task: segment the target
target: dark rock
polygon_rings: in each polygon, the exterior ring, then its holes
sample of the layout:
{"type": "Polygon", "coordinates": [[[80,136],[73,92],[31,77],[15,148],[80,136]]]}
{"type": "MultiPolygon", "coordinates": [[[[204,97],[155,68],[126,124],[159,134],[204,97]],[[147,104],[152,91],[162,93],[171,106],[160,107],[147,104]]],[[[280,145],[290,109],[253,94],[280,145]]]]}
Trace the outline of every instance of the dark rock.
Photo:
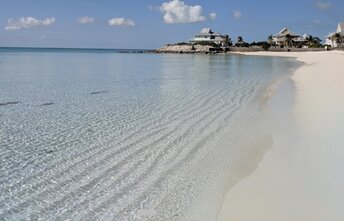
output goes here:
{"type": "Polygon", "coordinates": [[[12,100],[12,102],[8,102],[0,103],[0,106],[12,105],[20,103],[17,101],[13,102],[12,100]]]}
{"type": "Polygon", "coordinates": [[[50,154],[56,152],[53,150],[45,150],[46,155],[47,154],[50,154]]]}
{"type": "Polygon", "coordinates": [[[91,95],[101,94],[104,93],[108,93],[108,91],[93,91],[95,92],[91,92],[91,95]]]}
{"type": "Polygon", "coordinates": [[[48,103],[44,103],[38,106],[49,106],[55,104],[52,102],[46,102],[48,103]]]}

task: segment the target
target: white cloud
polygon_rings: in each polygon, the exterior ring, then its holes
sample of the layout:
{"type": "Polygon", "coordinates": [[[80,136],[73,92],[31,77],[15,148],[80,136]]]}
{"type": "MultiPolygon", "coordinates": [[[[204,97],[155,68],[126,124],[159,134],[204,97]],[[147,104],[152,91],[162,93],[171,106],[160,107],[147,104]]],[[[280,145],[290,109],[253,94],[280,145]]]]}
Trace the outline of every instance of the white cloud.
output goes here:
{"type": "Polygon", "coordinates": [[[213,12],[209,14],[209,17],[211,20],[215,20],[217,16],[217,14],[213,12]]]}
{"type": "Polygon", "coordinates": [[[148,6],[149,10],[159,10],[160,8],[161,7],[150,5],[148,6]]]}
{"type": "Polygon", "coordinates": [[[317,8],[323,10],[325,10],[331,7],[331,3],[327,2],[325,2],[317,1],[316,4],[317,8]]]}
{"type": "Polygon", "coordinates": [[[54,17],[50,17],[50,18],[43,19],[41,22],[42,25],[45,26],[49,26],[51,25],[55,22],[55,18],[54,17]]]}
{"type": "Polygon", "coordinates": [[[242,17],[242,13],[239,11],[237,10],[233,12],[233,17],[236,19],[240,19],[242,17]]]}
{"type": "Polygon", "coordinates": [[[96,20],[92,17],[86,16],[82,17],[77,18],[77,22],[81,24],[89,24],[94,22],[96,20]]]}
{"type": "Polygon", "coordinates": [[[328,26],[322,21],[317,19],[316,19],[312,21],[310,21],[307,25],[306,23],[307,28],[312,28],[310,29],[324,27],[328,26]]]}
{"type": "Polygon", "coordinates": [[[172,1],[162,3],[160,7],[161,8],[159,8],[163,15],[164,22],[168,24],[183,23],[191,23],[205,21],[206,17],[202,15],[202,6],[198,5],[190,6],[192,5],[186,5],[183,1],[179,0],[170,0],[172,1]]]}
{"type": "Polygon", "coordinates": [[[55,23],[55,18],[53,17],[51,17],[40,20],[33,17],[22,17],[17,20],[11,18],[9,19],[8,20],[7,24],[4,29],[7,30],[19,30],[25,28],[29,28],[39,26],[49,26],[55,23]]]}
{"type": "Polygon", "coordinates": [[[112,18],[108,20],[108,24],[111,26],[135,26],[135,22],[134,21],[130,19],[120,18],[112,18]]]}
{"type": "Polygon", "coordinates": [[[313,20],[314,23],[318,25],[322,24],[322,21],[318,20],[313,20]]]}

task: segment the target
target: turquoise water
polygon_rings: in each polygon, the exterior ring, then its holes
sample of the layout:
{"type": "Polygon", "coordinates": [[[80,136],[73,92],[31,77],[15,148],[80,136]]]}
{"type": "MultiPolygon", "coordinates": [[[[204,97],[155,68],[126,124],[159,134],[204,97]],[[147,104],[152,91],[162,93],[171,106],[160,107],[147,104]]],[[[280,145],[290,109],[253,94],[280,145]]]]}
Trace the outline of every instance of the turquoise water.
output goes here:
{"type": "Polygon", "coordinates": [[[265,129],[256,125],[263,125],[261,107],[265,89],[274,81],[286,76],[297,66],[294,60],[283,58],[258,57],[231,55],[185,55],[120,53],[88,50],[59,51],[49,50],[12,50],[0,50],[0,220],[11,220],[29,219],[56,220],[182,220],[195,215],[200,207],[214,214],[222,200],[215,201],[210,207],[199,204],[207,199],[210,191],[216,189],[221,191],[247,172],[244,161],[257,152],[253,144],[259,133],[265,129]]]}

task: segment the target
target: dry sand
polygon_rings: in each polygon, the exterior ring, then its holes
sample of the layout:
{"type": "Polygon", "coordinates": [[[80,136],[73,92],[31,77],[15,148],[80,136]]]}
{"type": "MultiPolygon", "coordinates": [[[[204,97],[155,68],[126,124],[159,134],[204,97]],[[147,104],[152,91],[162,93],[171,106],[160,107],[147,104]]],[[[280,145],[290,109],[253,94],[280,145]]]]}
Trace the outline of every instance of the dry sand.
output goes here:
{"type": "Polygon", "coordinates": [[[344,221],[344,52],[332,51],[330,52],[300,52],[296,53],[270,52],[262,52],[244,53],[250,55],[279,56],[295,57],[306,64],[297,70],[292,77],[292,81],[283,83],[269,103],[272,112],[280,124],[280,129],[274,136],[274,145],[266,154],[256,170],[250,175],[242,180],[228,192],[218,217],[218,221],[344,221]]]}

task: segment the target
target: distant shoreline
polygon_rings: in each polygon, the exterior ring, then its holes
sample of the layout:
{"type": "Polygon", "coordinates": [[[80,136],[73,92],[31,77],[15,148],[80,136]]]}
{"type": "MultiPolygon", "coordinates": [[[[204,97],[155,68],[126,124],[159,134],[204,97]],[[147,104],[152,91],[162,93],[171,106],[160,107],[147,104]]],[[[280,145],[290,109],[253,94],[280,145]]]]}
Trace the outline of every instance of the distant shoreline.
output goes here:
{"type": "Polygon", "coordinates": [[[290,48],[270,47],[269,49],[265,50],[264,48],[260,47],[240,47],[236,46],[222,47],[216,47],[209,45],[186,44],[169,44],[157,49],[156,48],[156,53],[161,53],[184,54],[225,54],[233,52],[265,52],[263,51],[272,52],[311,52],[328,51],[324,48],[290,48]]]}
{"type": "MultiPolygon", "coordinates": [[[[172,49],[167,45],[163,47],[156,49],[121,49],[99,48],[65,48],[43,47],[0,47],[0,53],[23,52],[23,53],[38,52],[60,52],[79,53],[77,52],[86,53],[113,53],[136,54],[188,54],[211,55],[228,55],[237,53],[256,52],[262,52],[266,51],[262,48],[256,47],[227,47],[226,50],[212,50],[207,47],[202,46],[202,47],[196,50],[190,50],[184,46],[172,49]]],[[[293,52],[312,52],[327,51],[323,48],[291,48],[290,51],[293,52]]],[[[285,48],[271,48],[266,52],[275,52],[279,53],[289,51],[285,48]]],[[[330,51],[339,50],[344,50],[340,48],[334,48],[330,51]]],[[[172,47],[176,47],[173,44],[172,47]]]]}
{"type": "Polygon", "coordinates": [[[69,52],[93,52],[114,53],[151,53],[155,51],[154,49],[121,49],[101,48],[65,48],[45,47],[0,47],[0,53],[3,52],[13,52],[11,51],[19,52],[17,51],[24,52],[40,52],[53,51],[60,52],[58,51],[69,52]]]}

